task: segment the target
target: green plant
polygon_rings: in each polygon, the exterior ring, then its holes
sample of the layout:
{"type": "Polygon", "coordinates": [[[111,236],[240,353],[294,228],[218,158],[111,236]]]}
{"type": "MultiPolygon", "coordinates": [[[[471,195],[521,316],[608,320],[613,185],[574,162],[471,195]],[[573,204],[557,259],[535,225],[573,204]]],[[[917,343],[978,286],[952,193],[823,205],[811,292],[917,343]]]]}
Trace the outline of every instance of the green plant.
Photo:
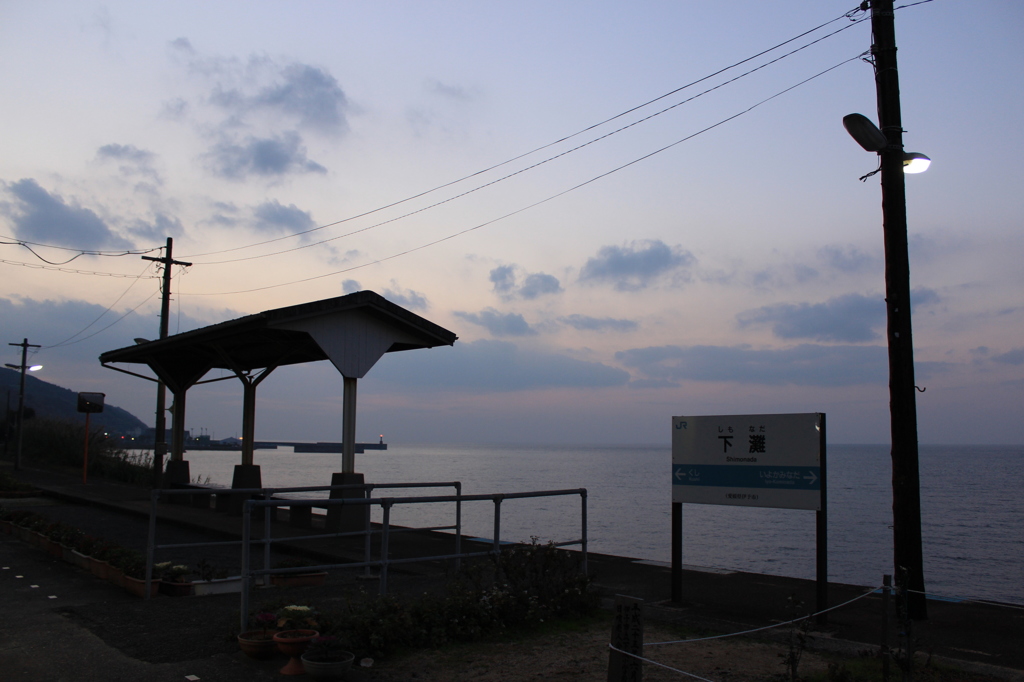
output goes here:
{"type": "Polygon", "coordinates": [[[284,607],[277,612],[277,626],[279,630],[314,629],[319,629],[318,616],[316,609],[310,606],[304,605],[289,605],[284,607]]]}
{"type": "Polygon", "coordinates": [[[310,642],[304,654],[304,658],[314,661],[323,662],[340,662],[353,655],[348,650],[345,643],[341,638],[331,635],[322,635],[313,638],[310,642]]]}
{"type": "Polygon", "coordinates": [[[23,492],[31,491],[37,489],[33,485],[20,481],[16,479],[6,472],[0,472],[0,491],[23,492]]]}

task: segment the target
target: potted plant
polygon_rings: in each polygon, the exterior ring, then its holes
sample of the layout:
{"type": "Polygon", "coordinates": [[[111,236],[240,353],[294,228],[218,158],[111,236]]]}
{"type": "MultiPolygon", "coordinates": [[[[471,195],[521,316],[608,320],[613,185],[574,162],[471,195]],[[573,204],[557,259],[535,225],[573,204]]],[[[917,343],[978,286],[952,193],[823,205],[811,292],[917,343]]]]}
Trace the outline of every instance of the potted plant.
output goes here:
{"type": "MultiPolygon", "coordinates": [[[[272,585],[284,587],[313,586],[319,586],[324,584],[327,573],[322,571],[308,571],[277,574],[270,574],[270,581],[272,585]]],[[[308,560],[299,558],[292,558],[278,562],[273,568],[299,568],[311,566],[316,564],[308,560]]]]}
{"type": "MultiPolygon", "coordinates": [[[[123,588],[138,597],[144,597],[146,593],[146,558],[141,552],[134,550],[126,550],[119,558],[119,566],[123,574],[123,588]]],[[[158,593],[161,581],[154,566],[153,574],[150,581],[150,597],[154,596],[158,593]]]]}
{"type": "Polygon", "coordinates": [[[304,674],[304,668],[300,657],[311,640],[319,634],[316,610],[311,607],[303,605],[289,605],[279,611],[277,625],[281,630],[272,637],[280,651],[290,658],[289,662],[279,671],[283,674],[288,675],[304,674]]]}
{"type": "Polygon", "coordinates": [[[267,611],[261,611],[250,617],[250,623],[254,628],[241,633],[237,637],[241,650],[248,656],[259,659],[270,658],[277,650],[277,646],[273,636],[279,631],[275,628],[278,620],[277,614],[267,611]]]}
{"type": "Polygon", "coordinates": [[[193,593],[197,596],[241,592],[241,576],[228,577],[228,572],[223,569],[218,569],[202,558],[196,565],[196,572],[198,576],[198,580],[193,581],[193,593]]]}
{"type": "Polygon", "coordinates": [[[186,565],[182,564],[174,564],[169,561],[156,564],[155,568],[160,572],[161,577],[160,588],[160,592],[169,596],[191,596],[193,585],[187,579],[192,570],[186,565]]]}
{"type": "Polygon", "coordinates": [[[354,659],[354,654],[346,649],[344,643],[337,637],[329,635],[322,635],[313,638],[300,658],[306,672],[312,678],[320,680],[335,680],[342,679],[351,667],[354,659]]]}

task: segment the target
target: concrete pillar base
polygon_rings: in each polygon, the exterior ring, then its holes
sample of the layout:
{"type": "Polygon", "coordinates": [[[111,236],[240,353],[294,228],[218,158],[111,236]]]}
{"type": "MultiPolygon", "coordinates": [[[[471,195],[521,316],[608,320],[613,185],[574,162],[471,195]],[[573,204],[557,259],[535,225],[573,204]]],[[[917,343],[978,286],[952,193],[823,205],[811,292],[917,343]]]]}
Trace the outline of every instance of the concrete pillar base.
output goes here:
{"type": "MultiPolygon", "coordinates": [[[[326,524],[327,529],[334,532],[349,532],[360,531],[366,528],[369,515],[369,505],[354,505],[350,507],[344,506],[332,506],[328,508],[326,524]]],[[[331,485],[363,484],[365,482],[363,473],[332,473],[331,485]]],[[[330,493],[330,499],[366,498],[364,490],[360,489],[334,490],[330,493]]]]}
{"type": "MultiPolygon", "coordinates": [[[[234,465],[232,489],[262,488],[261,475],[261,467],[257,465],[234,465]]],[[[234,516],[241,515],[243,502],[256,496],[249,494],[224,493],[217,495],[216,510],[234,516]]]]}

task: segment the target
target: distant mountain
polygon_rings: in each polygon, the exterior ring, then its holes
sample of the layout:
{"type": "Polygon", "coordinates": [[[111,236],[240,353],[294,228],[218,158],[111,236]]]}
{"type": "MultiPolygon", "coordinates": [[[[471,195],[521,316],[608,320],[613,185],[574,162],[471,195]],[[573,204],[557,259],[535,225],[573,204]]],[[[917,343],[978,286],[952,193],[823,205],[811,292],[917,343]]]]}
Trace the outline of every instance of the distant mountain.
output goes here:
{"type": "MultiPolygon", "coordinates": [[[[25,384],[25,409],[34,411],[36,417],[77,421],[84,423],[86,415],[77,411],[77,392],[41,380],[27,372],[25,384]]],[[[125,435],[137,435],[148,427],[145,423],[125,410],[107,403],[102,413],[92,415],[90,421],[91,427],[99,428],[125,435]]],[[[9,395],[12,416],[16,415],[17,411],[20,377],[20,371],[0,367],[0,415],[9,395]]]]}

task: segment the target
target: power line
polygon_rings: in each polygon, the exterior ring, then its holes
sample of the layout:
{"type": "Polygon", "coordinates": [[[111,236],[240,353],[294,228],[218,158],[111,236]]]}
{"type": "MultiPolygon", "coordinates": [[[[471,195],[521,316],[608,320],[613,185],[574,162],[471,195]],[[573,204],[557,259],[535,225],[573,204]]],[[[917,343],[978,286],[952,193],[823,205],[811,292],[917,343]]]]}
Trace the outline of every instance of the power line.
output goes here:
{"type": "Polygon", "coordinates": [[[42,347],[45,349],[61,347],[75,344],[93,337],[103,332],[117,324],[131,314],[155,297],[158,292],[154,292],[137,305],[106,326],[89,335],[72,342],[63,342],[54,346],[42,347]]]}
{"type": "MultiPolygon", "coordinates": [[[[371,210],[323,225],[271,239],[233,248],[184,256],[188,258],[195,258],[237,251],[264,245],[300,236],[348,222],[397,206],[486,173],[561,143],[595,129],[615,120],[646,107],[652,104],[758,58],[815,32],[831,24],[844,19],[849,19],[859,24],[863,19],[857,20],[853,18],[855,14],[861,11],[859,7],[847,12],[842,15],[801,33],[785,41],[689,83],[657,97],[576,132],[492,166],[411,196],[371,210]]],[[[266,255],[274,255],[317,245],[331,240],[325,240],[320,242],[266,255]]],[[[456,198],[490,185],[495,183],[491,182],[452,198],[456,198]]],[[[247,260],[243,258],[234,260],[211,262],[204,264],[216,264],[247,260]]],[[[494,182],[501,181],[518,173],[514,173],[494,182]]],[[[422,209],[405,215],[411,215],[427,209],[422,209]]],[[[440,202],[425,208],[431,208],[444,202],[440,202]]],[[[359,230],[342,236],[347,236],[364,230],[359,230]]],[[[824,39],[823,38],[810,43],[806,47],[824,39]]],[[[842,31],[837,31],[824,38],[828,37],[842,31]]],[[[541,164],[536,164],[524,170],[526,170],[541,164]]],[[[800,50],[795,50],[792,54],[800,50]]]]}
{"type": "MultiPolygon", "coordinates": [[[[92,335],[85,337],[76,341],[71,340],[82,334],[94,325],[112,309],[139,281],[144,273],[149,270],[152,266],[147,264],[140,275],[135,278],[125,291],[98,316],[81,330],[77,332],[63,341],[50,346],[45,346],[42,348],[47,350],[77,343],[91,337],[92,335]]],[[[99,331],[103,331],[113,325],[109,325],[99,331]]],[[[113,323],[114,324],[125,316],[123,316],[113,323]]],[[[148,302],[152,295],[146,299],[148,302]]]]}
{"type": "Polygon", "coordinates": [[[157,250],[162,247],[154,247],[145,249],[127,250],[86,250],[48,244],[44,244],[0,235],[0,239],[4,239],[12,241],[0,241],[0,245],[12,245],[21,246],[25,248],[42,261],[50,265],[63,265],[84,255],[114,257],[145,254],[157,250]],[[74,252],[76,254],[67,260],[60,263],[49,261],[34,251],[31,246],[74,252]]]}
{"type": "Polygon", "coordinates": [[[158,279],[158,276],[132,275],[127,274],[85,270],[44,265],[0,259],[0,263],[20,266],[35,269],[57,271],[74,274],[79,274],[117,278],[148,279],[158,279]]]}
{"type": "Polygon", "coordinates": [[[685,137],[562,191],[498,217],[440,238],[373,261],[328,273],[282,283],[244,290],[187,294],[196,296],[234,295],[261,291],[313,281],[349,272],[385,262],[450,240],[506,219],[551,201],[654,156],[740,117],[768,102],[777,98],[850,62],[862,60],[864,52],[834,65],[762,100],[737,113],[730,116],[685,137]]]}
{"type": "MultiPolygon", "coordinates": [[[[863,18],[780,56],[688,98],[574,147],[508,174],[445,199],[395,217],[339,235],[315,242],[264,254],[202,263],[206,265],[225,264],[260,259],[307,249],[374,229],[416,215],[466,196],[537,168],[543,165],[566,156],[612,136],[641,124],[753,74],[867,20],[863,18]]],[[[305,234],[321,228],[314,228],[301,234],[305,234]]],[[[691,85],[706,80],[708,77],[690,84],[691,85]]],[[[631,112],[642,107],[635,107],[631,112]]],[[[365,212],[362,216],[370,214],[365,212]]],[[[241,249],[249,247],[237,247],[241,249]]]]}

